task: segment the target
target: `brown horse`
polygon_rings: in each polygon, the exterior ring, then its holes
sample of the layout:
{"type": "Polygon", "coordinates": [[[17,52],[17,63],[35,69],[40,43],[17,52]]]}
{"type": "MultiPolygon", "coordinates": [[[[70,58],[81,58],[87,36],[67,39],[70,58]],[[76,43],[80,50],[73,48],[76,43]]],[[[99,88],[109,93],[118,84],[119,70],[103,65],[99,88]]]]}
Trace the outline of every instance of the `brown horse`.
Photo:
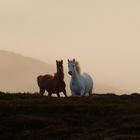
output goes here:
{"type": "Polygon", "coordinates": [[[54,76],[48,74],[43,76],[41,75],[37,77],[37,82],[40,89],[40,93],[42,96],[45,92],[45,89],[48,93],[48,96],[50,96],[54,93],[56,93],[59,98],[60,96],[60,94],[58,93],[63,92],[66,97],[67,97],[66,88],[65,90],[66,86],[66,85],[64,81],[64,77],[63,64],[63,60],[59,61],[56,60],[57,71],[54,75],[54,76]]]}

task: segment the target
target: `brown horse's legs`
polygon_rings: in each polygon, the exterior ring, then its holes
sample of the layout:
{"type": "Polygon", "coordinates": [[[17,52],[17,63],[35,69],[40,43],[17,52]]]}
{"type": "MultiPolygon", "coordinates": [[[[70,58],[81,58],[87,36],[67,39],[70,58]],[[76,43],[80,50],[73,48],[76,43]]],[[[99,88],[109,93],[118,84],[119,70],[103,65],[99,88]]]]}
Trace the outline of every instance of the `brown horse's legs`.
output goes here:
{"type": "Polygon", "coordinates": [[[65,96],[66,97],[67,97],[67,93],[65,89],[63,92],[65,96]]]}
{"type": "Polygon", "coordinates": [[[45,91],[45,89],[44,88],[40,88],[40,94],[43,95],[45,91]]]}
{"type": "Polygon", "coordinates": [[[51,97],[52,93],[48,93],[48,96],[51,97]]]}
{"type": "Polygon", "coordinates": [[[58,93],[56,93],[59,98],[60,96],[59,91],[58,93]]]}

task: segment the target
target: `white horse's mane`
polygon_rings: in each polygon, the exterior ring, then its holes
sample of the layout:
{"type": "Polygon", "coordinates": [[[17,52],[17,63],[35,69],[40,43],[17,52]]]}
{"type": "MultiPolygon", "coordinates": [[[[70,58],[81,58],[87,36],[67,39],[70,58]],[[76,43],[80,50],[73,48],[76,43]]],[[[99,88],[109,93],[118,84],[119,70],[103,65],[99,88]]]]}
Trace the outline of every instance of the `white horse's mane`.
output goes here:
{"type": "Polygon", "coordinates": [[[81,71],[80,65],[78,61],[75,61],[77,73],[78,72],[80,75],[81,71]]]}

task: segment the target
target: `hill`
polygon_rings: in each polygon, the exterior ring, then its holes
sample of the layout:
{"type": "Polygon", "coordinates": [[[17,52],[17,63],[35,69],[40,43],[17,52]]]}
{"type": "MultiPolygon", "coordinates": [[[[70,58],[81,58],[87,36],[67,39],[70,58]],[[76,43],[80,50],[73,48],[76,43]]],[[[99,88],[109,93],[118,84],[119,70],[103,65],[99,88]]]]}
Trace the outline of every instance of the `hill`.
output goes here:
{"type": "MultiPolygon", "coordinates": [[[[1,50],[0,51],[0,66],[1,64],[0,73],[0,91],[9,92],[38,92],[39,89],[38,88],[36,81],[36,77],[39,75],[43,75],[47,73],[50,74],[52,74],[57,71],[56,70],[55,62],[54,61],[54,65],[50,64],[48,64],[39,60],[28,57],[15,53],[7,51],[1,50]]],[[[107,85],[103,85],[102,83],[97,83],[94,80],[94,92],[101,93],[105,93],[106,91],[110,93],[116,93],[120,94],[125,93],[129,93],[128,91],[114,88],[107,85]]],[[[67,87],[67,92],[70,93],[69,85],[70,77],[70,75],[69,77],[66,70],[65,72],[65,80],[67,87]]],[[[94,77],[92,78],[95,80],[94,77]]]]}
{"type": "Polygon", "coordinates": [[[7,140],[11,139],[18,140],[64,140],[140,140],[140,95],[137,94],[117,96],[113,94],[99,95],[94,95],[91,97],[84,97],[52,98],[37,95],[25,94],[8,94],[0,93],[0,140],[7,140]]]}
{"type": "Polygon", "coordinates": [[[18,54],[6,51],[2,51],[1,49],[0,54],[0,66],[1,64],[0,73],[0,89],[1,91],[10,92],[30,92],[34,92],[38,91],[38,88],[36,82],[36,77],[41,74],[45,74],[48,73],[53,74],[56,70],[55,65],[47,64],[41,61],[28,57],[23,56],[18,54]]]}

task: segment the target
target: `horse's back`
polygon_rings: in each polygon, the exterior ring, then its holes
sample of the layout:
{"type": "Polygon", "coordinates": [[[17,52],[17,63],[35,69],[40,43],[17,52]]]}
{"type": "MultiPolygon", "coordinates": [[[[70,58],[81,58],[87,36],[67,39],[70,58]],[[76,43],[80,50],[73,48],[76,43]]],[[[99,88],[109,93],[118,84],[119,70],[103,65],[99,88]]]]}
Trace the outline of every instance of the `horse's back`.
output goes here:
{"type": "Polygon", "coordinates": [[[45,86],[45,85],[53,80],[53,76],[51,75],[41,75],[37,77],[37,80],[38,84],[40,87],[45,86]]]}

